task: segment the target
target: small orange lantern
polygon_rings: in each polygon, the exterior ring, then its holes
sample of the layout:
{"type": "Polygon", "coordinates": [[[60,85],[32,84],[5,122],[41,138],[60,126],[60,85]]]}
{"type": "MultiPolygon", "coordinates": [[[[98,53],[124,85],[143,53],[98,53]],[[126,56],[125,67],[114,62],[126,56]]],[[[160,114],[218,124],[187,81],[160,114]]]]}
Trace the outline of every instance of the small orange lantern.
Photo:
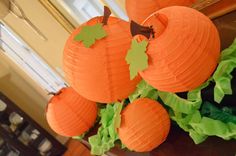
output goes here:
{"type": "Polygon", "coordinates": [[[64,88],[60,90],[58,94],[53,96],[49,101],[46,113],[46,118],[51,128],[57,133],[63,136],[68,136],[68,137],[81,135],[92,127],[96,119],[97,115],[97,107],[95,102],[92,102],[82,97],[77,93],[70,87],[68,88],[64,88]]]}
{"type": "Polygon", "coordinates": [[[141,98],[129,104],[122,112],[121,115],[121,125],[118,130],[118,134],[121,141],[126,146],[131,150],[138,152],[145,152],[150,151],[164,142],[169,132],[170,128],[170,121],[169,116],[165,109],[157,101],[151,100],[147,98],[141,98]]]}
{"type": "Polygon", "coordinates": [[[130,80],[129,73],[129,67],[126,63],[125,58],[130,45],[132,36],[130,34],[129,23],[115,17],[110,17],[105,25],[103,23],[103,28],[107,34],[106,37],[96,41],[95,44],[88,48],[85,47],[83,43],[74,40],[75,36],[80,33],[82,28],[85,26],[92,26],[98,23],[101,23],[103,17],[95,17],[84,24],[73,32],[67,41],[64,50],[64,56],[63,60],[65,76],[72,87],[81,95],[85,97],[90,100],[102,103],[109,103],[126,98],[135,90],[137,83],[141,80],[140,77],[136,77],[134,80],[130,80]]]}
{"type": "MultiPolygon", "coordinates": [[[[143,22],[143,26],[147,27],[152,26],[153,31],[156,32],[153,38],[150,38],[148,47],[146,52],[148,56],[148,68],[139,73],[143,79],[158,90],[170,92],[182,92],[194,89],[206,81],[214,71],[217,65],[220,54],[220,41],[218,31],[210,19],[201,13],[191,8],[179,6],[174,6],[159,10],[151,15],[143,22]]],[[[144,40],[143,36],[139,35],[137,40],[144,40]]]]}
{"type": "Polygon", "coordinates": [[[158,10],[165,7],[177,5],[186,6],[190,6],[197,0],[126,0],[126,10],[130,20],[134,20],[136,22],[140,23],[144,21],[149,15],[158,10]]]}

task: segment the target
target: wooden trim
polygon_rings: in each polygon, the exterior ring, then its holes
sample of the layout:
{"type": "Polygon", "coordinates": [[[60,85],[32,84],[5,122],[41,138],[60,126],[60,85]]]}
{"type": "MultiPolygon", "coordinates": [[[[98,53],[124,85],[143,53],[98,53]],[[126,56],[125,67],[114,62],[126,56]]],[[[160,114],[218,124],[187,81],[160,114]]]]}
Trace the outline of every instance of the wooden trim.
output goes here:
{"type": "Polygon", "coordinates": [[[223,15],[235,10],[236,10],[236,0],[221,0],[217,2],[199,11],[203,12],[206,15],[212,19],[216,18],[223,15]]]}
{"type": "Polygon", "coordinates": [[[193,8],[197,10],[201,10],[208,7],[209,6],[210,6],[222,0],[198,0],[192,5],[192,9],[193,8]]]}
{"type": "Polygon", "coordinates": [[[53,17],[65,28],[67,32],[72,33],[75,28],[75,27],[60,11],[49,1],[51,0],[39,0],[40,3],[46,8],[48,12],[52,14],[53,17]]]}

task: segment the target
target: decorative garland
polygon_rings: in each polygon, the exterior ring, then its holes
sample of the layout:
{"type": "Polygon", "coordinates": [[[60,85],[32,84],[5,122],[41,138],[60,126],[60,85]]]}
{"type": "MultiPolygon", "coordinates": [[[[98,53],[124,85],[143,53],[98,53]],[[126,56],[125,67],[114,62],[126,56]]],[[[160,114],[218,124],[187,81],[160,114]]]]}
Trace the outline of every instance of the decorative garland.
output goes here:
{"type": "MultiPolygon", "coordinates": [[[[190,136],[197,145],[207,139],[208,136],[217,136],[225,140],[236,139],[236,108],[224,107],[221,109],[206,101],[203,102],[201,96],[201,90],[207,87],[211,82],[215,82],[214,93],[215,101],[220,103],[224,96],[225,95],[232,95],[231,85],[230,82],[232,78],[231,72],[236,68],[236,38],[232,45],[221,53],[221,58],[218,66],[212,77],[202,85],[196,89],[188,92],[187,99],[182,98],[175,94],[166,92],[162,92],[157,90],[142,80],[138,85],[134,93],[130,95],[128,100],[132,102],[137,99],[146,97],[152,99],[162,102],[166,106],[169,111],[169,114],[172,120],[176,122],[184,131],[189,132],[190,136]]],[[[120,122],[120,115],[123,105],[119,103],[110,104],[100,110],[100,127],[96,135],[90,137],[89,142],[91,146],[91,153],[95,155],[101,155],[108,151],[115,146],[115,142],[119,140],[117,133],[117,128],[119,128],[120,122]]]]}

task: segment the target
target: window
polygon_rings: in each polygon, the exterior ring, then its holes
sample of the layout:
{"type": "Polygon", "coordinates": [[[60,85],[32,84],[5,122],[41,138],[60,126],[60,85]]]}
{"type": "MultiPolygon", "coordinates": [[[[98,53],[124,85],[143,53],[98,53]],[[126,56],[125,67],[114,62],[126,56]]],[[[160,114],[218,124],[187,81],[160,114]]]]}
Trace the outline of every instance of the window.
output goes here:
{"type": "MultiPolygon", "coordinates": [[[[100,1],[96,0],[57,0],[57,4],[58,2],[78,23],[83,23],[94,17],[103,15],[103,5],[100,1]]],[[[114,0],[104,0],[105,3],[113,10],[114,14],[123,19],[127,21],[128,21],[128,18],[126,14],[114,0]]]]}
{"type": "Polygon", "coordinates": [[[65,87],[65,83],[63,79],[51,69],[43,59],[39,56],[22,40],[8,27],[4,24],[0,22],[0,46],[3,50],[5,55],[6,55],[14,62],[24,71],[26,72],[26,74],[34,80],[47,92],[54,92],[54,93],[58,91],[63,87],[65,87]]]}
{"type": "Polygon", "coordinates": [[[129,19],[125,12],[123,11],[119,5],[118,6],[114,0],[105,0],[105,1],[110,8],[112,8],[112,9],[116,14],[118,17],[124,20],[128,21],[129,19]]]}

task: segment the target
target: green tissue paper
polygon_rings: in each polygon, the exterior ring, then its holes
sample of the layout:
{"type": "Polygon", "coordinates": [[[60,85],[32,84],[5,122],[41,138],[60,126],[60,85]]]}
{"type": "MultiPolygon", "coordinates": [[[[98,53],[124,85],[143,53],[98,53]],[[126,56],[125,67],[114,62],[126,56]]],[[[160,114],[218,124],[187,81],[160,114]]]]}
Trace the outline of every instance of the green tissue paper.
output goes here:
{"type": "Polygon", "coordinates": [[[216,83],[214,90],[214,98],[215,102],[220,103],[224,97],[226,95],[230,95],[232,94],[231,83],[232,76],[231,73],[236,67],[236,39],[235,39],[231,46],[228,48],[222,51],[221,55],[220,62],[214,74],[213,75],[214,82],[216,83]]]}
{"type": "Polygon", "coordinates": [[[100,114],[101,118],[100,122],[101,126],[100,126],[96,135],[89,137],[89,142],[91,146],[91,154],[96,155],[101,155],[108,151],[113,147],[115,146],[115,141],[119,140],[118,133],[117,135],[117,130],[120,126],[121,118],[120,114],[123,106],[124,105],[120,103],[116,103],[114,104],[106,104],[108,105],[104,108],[100,110],[100,114]]]}

